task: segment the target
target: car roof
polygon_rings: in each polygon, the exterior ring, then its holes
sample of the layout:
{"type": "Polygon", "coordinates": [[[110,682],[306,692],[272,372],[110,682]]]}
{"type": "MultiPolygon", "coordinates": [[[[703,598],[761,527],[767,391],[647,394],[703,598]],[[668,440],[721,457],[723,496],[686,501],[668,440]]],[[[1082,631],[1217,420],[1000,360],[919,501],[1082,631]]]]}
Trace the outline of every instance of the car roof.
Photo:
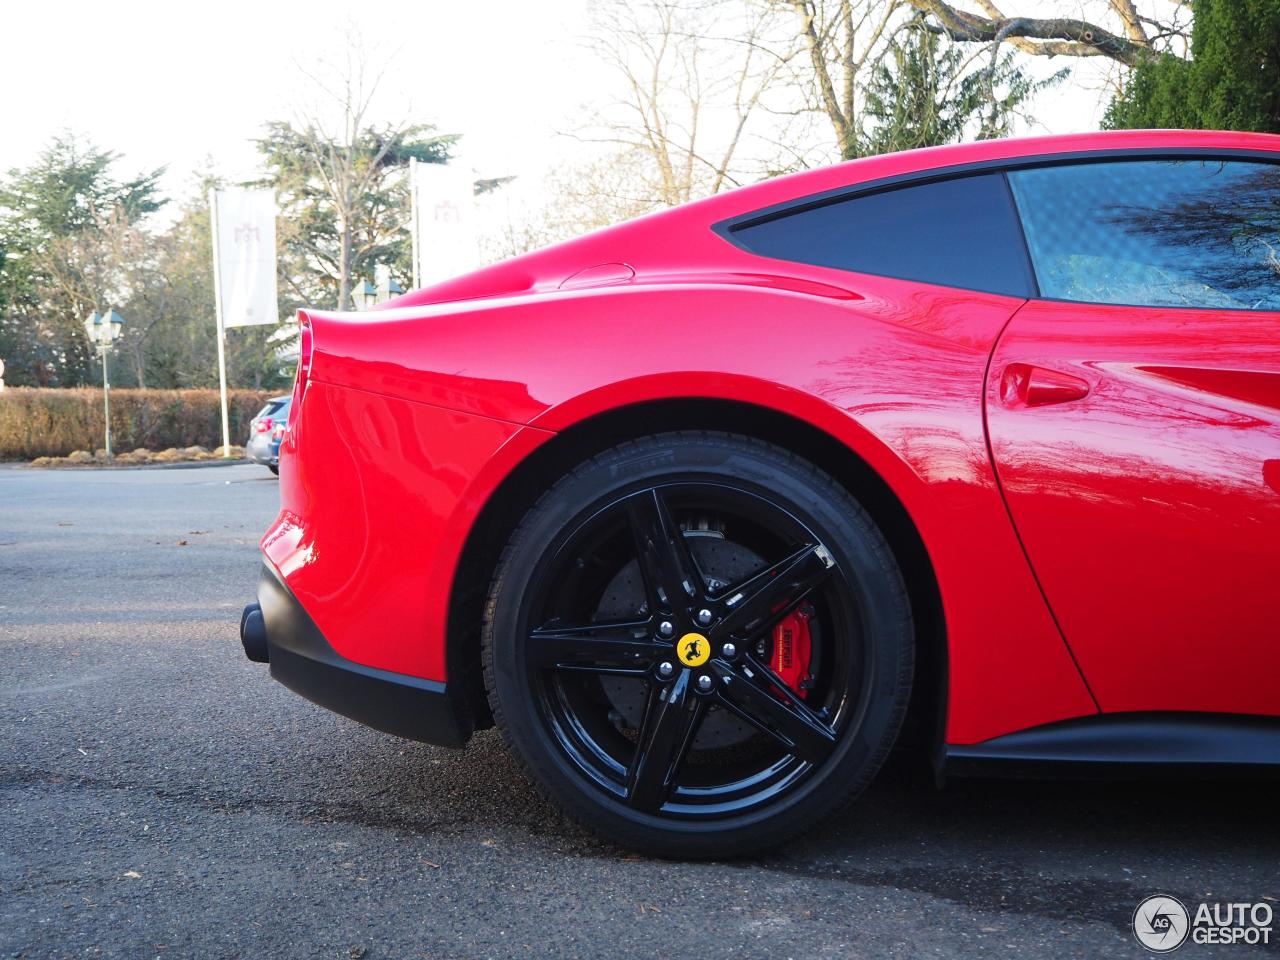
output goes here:
{"type": "Polygon", "coordinates": [[[689,209],[705,206],[707,213],[717,220],[746,213],[775,204],[882,179],[970,165],[1116,151],[1202,151],[1207,153],[1238,151],[1272,152],[1280,156],[1280,135],[1192,130],[1128,130],[990,140],[917,149],[856,159],[813,170],[782,176],[688,205],[689,209]]]}

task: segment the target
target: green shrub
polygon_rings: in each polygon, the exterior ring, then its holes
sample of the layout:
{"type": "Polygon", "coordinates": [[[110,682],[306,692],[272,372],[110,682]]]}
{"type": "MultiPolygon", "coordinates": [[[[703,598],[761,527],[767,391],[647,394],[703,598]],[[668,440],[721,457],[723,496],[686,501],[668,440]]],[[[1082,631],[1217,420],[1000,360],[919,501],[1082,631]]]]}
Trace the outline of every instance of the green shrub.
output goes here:
{"type": "MultiPolygon", "coordinates": [[[[29,459],[41,456],[64,456],[76,450],[97,450],[104,445],[102,390],[88,388],[52,389],[9,387],[0,392],[0,460],[29,459]]],[[[113,450],[129,451],[142,447],[154,450],[197,445],[213,448],[222,445],[219,391],[206,389],[168,390],[140,389],[112,389],[110,400],[113,450]]],[[[231,444],[244,444],[250,421],[273,391],[233,390],[228,392],[231,444]]]]}

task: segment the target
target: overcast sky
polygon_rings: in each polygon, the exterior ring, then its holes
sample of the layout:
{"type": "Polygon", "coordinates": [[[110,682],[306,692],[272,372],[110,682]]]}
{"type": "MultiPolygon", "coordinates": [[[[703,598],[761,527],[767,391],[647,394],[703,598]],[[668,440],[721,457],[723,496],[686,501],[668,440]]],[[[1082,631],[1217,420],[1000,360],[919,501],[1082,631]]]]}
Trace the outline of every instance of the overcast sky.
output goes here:
{"type": "Polygon", "coordinates": [[[338,55],[352,12],[371,11],[357,22],[368,46],[382,49],[397,66],[379,101],[389,116],[408,105],[445,131],[464,133],[464,155],[483,174],[505,173],[508,166],[533,159],[566,123],[584,92],[572,64],[585,0],[556,0],[546,3],[341,3],[319,0],[305,3],[231,0],[220,2],[60,2],[6,3],[2,21],[6,40],[0,62],[4,94],[4,134],[0,138],[0,170],[28,163],[56,131],[67,127],[124,154],[132,167],[168,164],[181,179],[210,155],[219,169],[232,176],[255,161],[251,142],[267,119],[290,118],[309,94],[297,64],[338,55]]]}
{"type": "MultiPolygon", "coordinates": [[[[188,184],[190,172],[211,156],[216,171],[233,178],[251,175],[256,161],[251,141],[266,120],[293,117],[310,92],[296,64],[339,55],[352,13],[369,12],[358,24],[368,46],[381,49],[397,65],[386,81],[380,106],[391,117],[407,108],[445,131],[464,134],[459,158],[483,177],[516,173],[531,176],[574,145],[556,135],[573,126],[576,113],[599,92],[605,76],[578,43],[588,0],[556,0],[446,3],[435,0],[357,4],[314,0],[307,2],[180,1],[55,2],[6,3],[2,21],[6,41],[0,66],[4,92],[4,133],[0,140],[0,171],[29,163],[53,134],[66,127],[124,155],[123,173],[168,164],[167,192],[178,193],[188,184]]],[[[1096,95],[1073,85],[1049,95],[1052,102],[1037,111],[1044,132],[1065,132],[1096,127],[1099,116],[1096,95]]]]}

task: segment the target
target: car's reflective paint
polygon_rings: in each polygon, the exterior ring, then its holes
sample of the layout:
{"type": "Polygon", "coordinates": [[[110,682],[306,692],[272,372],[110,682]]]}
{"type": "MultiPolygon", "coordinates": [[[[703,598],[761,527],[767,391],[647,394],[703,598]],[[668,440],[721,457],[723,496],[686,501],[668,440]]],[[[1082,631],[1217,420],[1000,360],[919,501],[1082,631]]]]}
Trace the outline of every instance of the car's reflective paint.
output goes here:
{"type": "Polygon", "coordinates": [[[306,391],[303,414],[286,437],[281,472],[282,511],[261,547],[336,650],[346,658],[365,665],[429,679],[445,679],[444,634],[454,564],[472,522],[497,482],[549,433],[500,421],[349,389],[339,389],[313,378],[306,391]]]}
{"type": "Polygon", "coordinates": [[[1280,568],[1280,494],[1268,478],[1280,458],[1280,314],[1031,302],[1016,314],[995,351],[987,401],[992,448],[1009,506],[1054,611],[1103,710],[1110,712],[1168,710],[1280,714],[1280,620],[1274,600],[1280,568]],[[1089,382],[1089,394],[1077,402],[1030,407],[1001,397],[997,381],[1009,365],[1028,361],[1089,382]]]}
{"type": "Polygon", "coordinates": [[[446,618],[456,564],[482,507],[523,458],[556,433],[621,406],[671,398],[720,398],[779,411],[823,431],[855,451],[893,489],[920,532],[939,583],[948,641],[947,742],[964,744],[1102,709],[1233,709],[1278,714],[1274,629],[1258,621],[1257,611],[1232,621],[1207,601],[1176,620],[1165,612],[1137,625],[1129,601],[1118,593],[1101,598],[1128,563],[1149,563],[1150,574],[1127,573],[1134,589],[1189,591],[1194,569],[1160,584],[1161,561],[1116,543],[1113,524],[1167,524],[1160,542],[1201,564],[1218,564],[1211,581],[1221,597],[1234,577],[1244,591],[1275,575],[1277,482],[1275,403],[1252,412],[1261,426],[1216,432],[1211,423],[1247,416],[1238,405],[1274,397],[1275,326],[1269,339],[1223,344],[1205,324],[1181,328],[1195,342],[1179,354],[1176,329],[1163,350],[1134,350],[1149,330],[1126,308],[1067,307],[759,258],[713,232],[713,224],[785,201],[911,172],[1051,153],[1126,149],[1280,150],[1280,138],[1236,134],[1142,133],[994,142],[884,156],[770,181],[571,241],[393,301],[388,310],[362,316],[310,312],[316,352],[301,409],[282,449],[282,514],[262,542],[267,556],[341,656],[372,667],[446,680],[446,618]],[[1217,649],[1225,660],[1206,675],[1225,677],[1227,648],[1238,659],[1231,683],[1215,695],[1197,693],[1191,674],[1216,654],[1204,651],[1185,668],[1149,663],[1161,641],[1155,633],[1116,655],[1137,629],[1176,630],[1175,657],[1213,649],[1223,627],[1267,631],[1217,649]],[[1001,399],[1001,376],[1011,362],[1087,379],[1094,393],[1074,403],[1036,405],[1033,410],[1001,399]],[[1249,349],[1271,358],[1247,368],[1265,379],[1251,400],[1220,401],[1168,370],[1238,368],[1249,349]],[[1142,416],[1124,397],[1158,397],[1168,421],[1166,444],[1143,451],[1142,416]],[[1128,443],[1128,453],[1103,462],[1077,448],[1106,422],[1128,443]],[[1151,470],[1175,462],[1182,472],[1160,483],[1170,504],[1142,513],[1151,470]],[[1058,470],[1070,478],[1076,497],[1036,497],[1058,470]],[[1228,505],[1230,537],[1214,556],[1212,514],[1228,505]],[[1083,350],[1066,325],[1098,325],[1099,344],[1083,350]],[[1106,520],[1082,518],[1088,502],[1105,499],[1106,520]],[[1147,671],[1151,679],[1124,689],[1126,671],[1147,671]],[[1185,443],[1207,445],[1192,465],[1185,443]],[[1006,506],[991,455],[1011,498],[1006,506]]]}

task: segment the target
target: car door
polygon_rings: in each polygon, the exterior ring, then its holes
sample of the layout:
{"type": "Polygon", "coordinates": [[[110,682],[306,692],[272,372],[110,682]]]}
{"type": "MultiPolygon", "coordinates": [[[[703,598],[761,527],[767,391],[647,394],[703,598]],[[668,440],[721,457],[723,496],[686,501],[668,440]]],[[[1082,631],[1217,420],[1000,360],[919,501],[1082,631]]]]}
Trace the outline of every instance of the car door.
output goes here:
{"type": "Polygon", "coordinates": [[[992,455],[1009,510],[1040,584],[1091,689],[1103,711],[1203,711],[1280,715],[1280,166],[1245,158],[1129,158],[1008,171],[1041,292],[1012,318],[991,357],[985,404],[992,455]]]}

